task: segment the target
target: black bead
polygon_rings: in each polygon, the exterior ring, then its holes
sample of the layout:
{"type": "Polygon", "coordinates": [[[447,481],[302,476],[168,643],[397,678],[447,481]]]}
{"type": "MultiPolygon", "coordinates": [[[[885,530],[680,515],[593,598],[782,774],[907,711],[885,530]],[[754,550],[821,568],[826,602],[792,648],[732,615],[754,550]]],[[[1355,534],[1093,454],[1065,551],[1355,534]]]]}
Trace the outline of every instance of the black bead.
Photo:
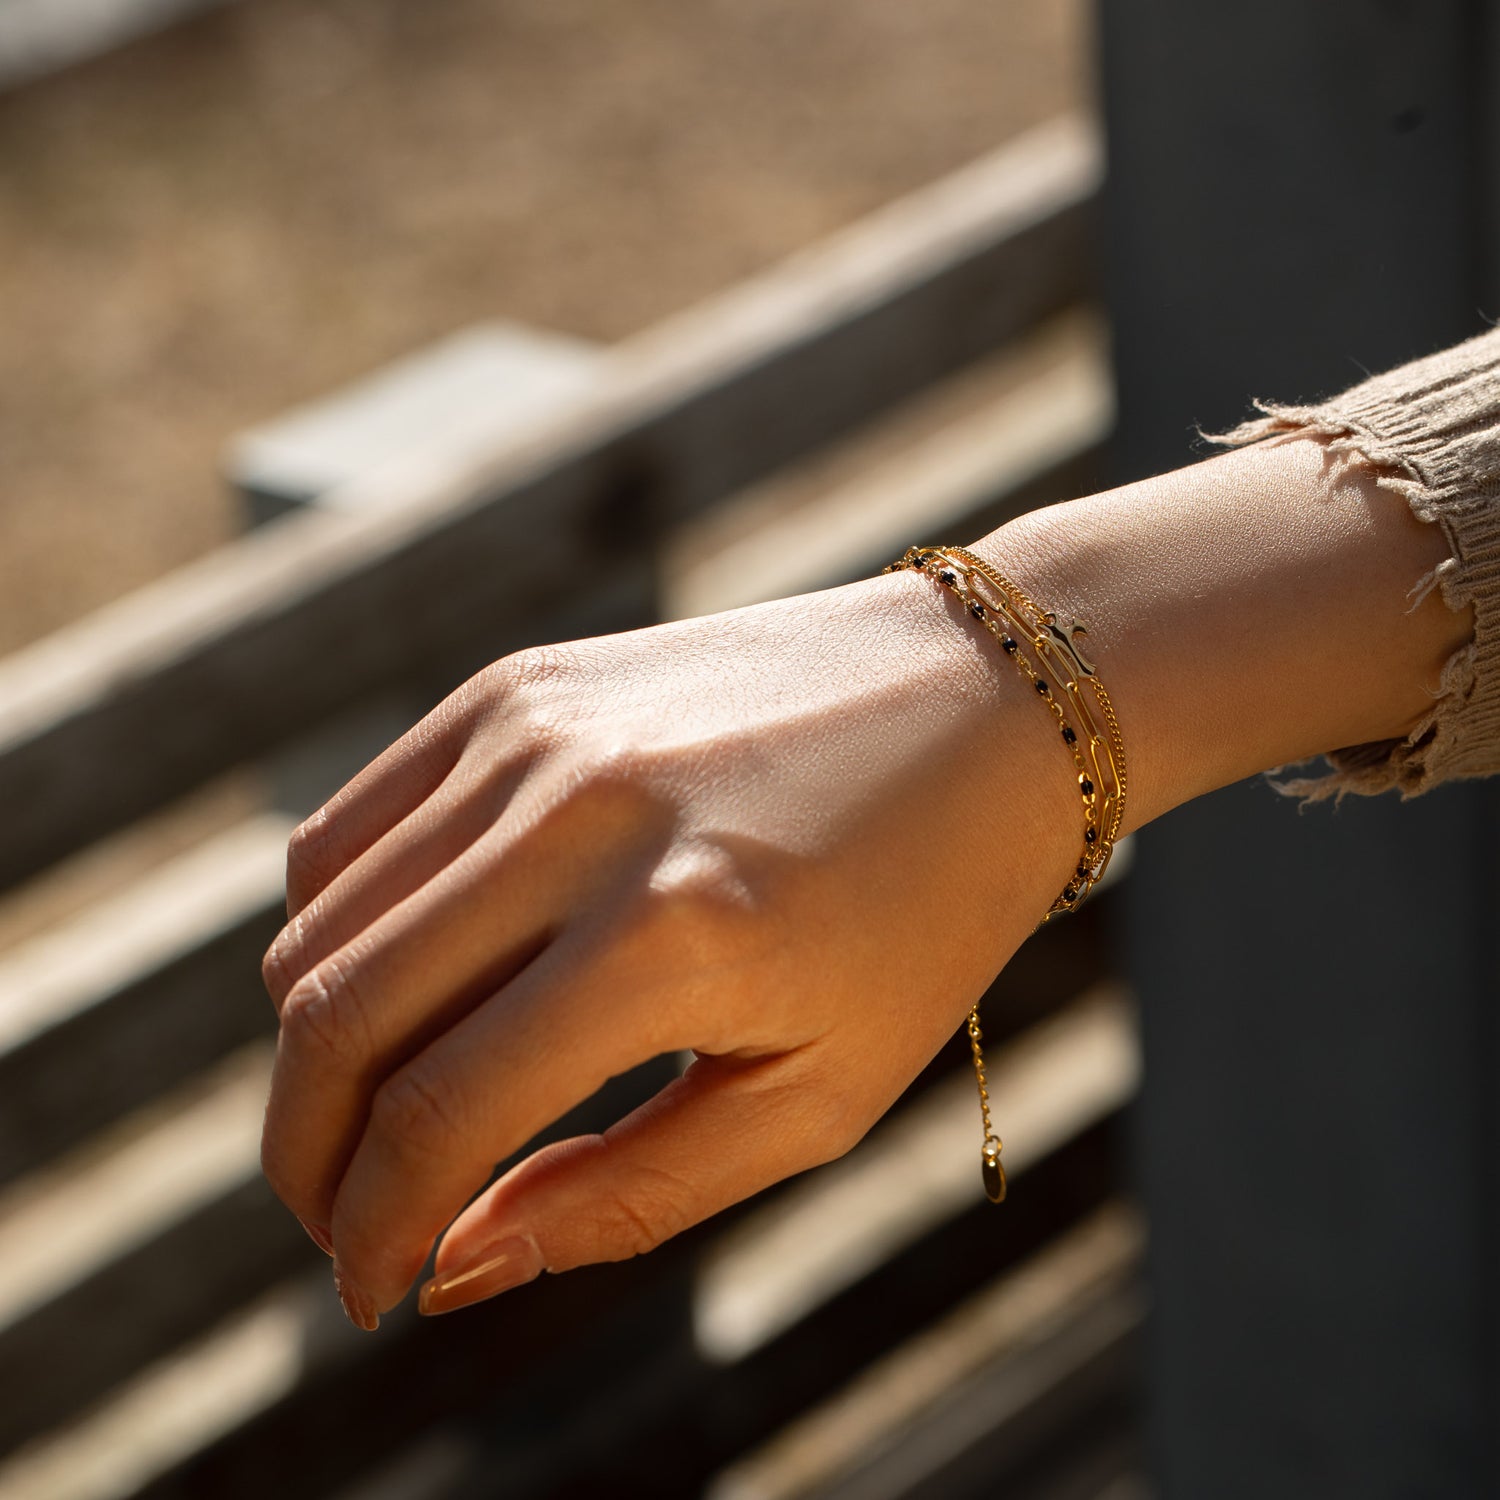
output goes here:
{"type": "Polygon", "coordinates": [[[983,605],[977,602],[970,603],[969,610],[975,619],[983,620],[986,612],[983,605]]]}
{"type": "Polygon", "coordinates": [[[1041,694],[1045,695],[1049,690],[1049,686],[1045,680],[1038,678],[1035,682],[1035,688],[1041,694]]]}
{"type": "Polygon", "coordinates": [[[1096,842],[1097,838],[1097,831],[1092,827],[1088,827],[1085,833],[1085,839],[1087,843],[1092,844],[1096,842]]]}
{"type": "Polygon", "coordinates": [[[1092,795],[1094,791],[1094,784],[1086,777],[1082,777],[1080,783],[1082,794],[1086,796],[1092,795]]]}
{"type": "Polygon", "coordinates": [[[1080,864],[1077,868],[1076,874],[1080,880],[1087,880],[1091,873],[1090,867],[1085,864],[1080,864]]]}
{"type": "Polygon", "coordinates": [[[951,586],[955,584],[957,580],[957,575],[950,569],[942,569],[938,575],[940,581],[947,585],[951,586]]]}
{"type": "Polygon", "coordinates": [[[1063,893],[1063,898],[1068,901],[1072,901],[1076,898],[1077,892],[1075,888],[1068,886],[1063,893]]]}
{"type": "Polygon", "coordinates": [[[1071,727],[1065,726],[1062,730],[1062,735],[1066,743],[1073,744],[1076,742],[1076,735],[1074,731],[1071,727]]]}
{"type": "Polygon", "coordinates": [[[1013,654],[1018,650],[1017,643],[1013,638],[1007,636],[1003,638],[1001,643],[1004,650],[1009,654],[1013,654]]]}

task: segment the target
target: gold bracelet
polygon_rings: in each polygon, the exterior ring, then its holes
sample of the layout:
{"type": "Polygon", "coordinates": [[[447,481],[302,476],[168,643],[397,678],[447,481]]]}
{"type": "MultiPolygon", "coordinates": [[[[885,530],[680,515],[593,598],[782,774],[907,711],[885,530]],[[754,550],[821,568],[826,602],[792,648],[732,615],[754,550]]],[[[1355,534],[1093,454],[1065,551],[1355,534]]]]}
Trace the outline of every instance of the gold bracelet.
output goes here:
{"type": "MultiPolygon", "coordinates": [[[[1126,796],[1126,770],[1123,740],[1113,705],[1093,665],[1080,648],[1077,637],[1087,635],[1084,625],[1046,610],[1003,573],[963,547],[913,547],[884,571],[913,570],[927,574],[953,593],[968,612],[993,636],[1050,709],[1076,770],[1084,812],[1083,850],[1070,880],[1042,918],[1043,924],[1059,913],[1075,910],[1103,876],[1122,823],[1126,796]],[[1040,665],[1034,665],[1020,644],[1027,642],[1040,665]],[[1075,730],[1064,704],[1071,708],[1080,728],[1075,730]]],[[[983,1056],[979,1009],[976,1004],[968,1018],[968,1031],[979,1092],[983,1127],[982,1174],[986,1195],[994,1202],[1004,1201],[1007,1180],[999,1158],[1004,1145],[993,1131],[983,1056]]]]}
{"type": "MultiPolygon", "coordinates": [[[[975,577],[984,581],[1020,610],[1019,622],[1030,634],[1031,644],[1057,680],[1061,681],[1086,734],[1085,750],[1095,770],[1093,780],[1100,789],[1098,848],[1086,850],[1078,875],[1086,886],[1070,904],[1055,903],[1049,916],[1076,906],[1104,873],[1123,819],[1126,788],[1125,756],[1123,742],[1113,705],[1095,669],[1079,647],[1077,637],[1088,635],[1085,627],[1075,620],[1063,620],[1054,612],[1044,610],[1009,578],[965,548],[953,547],[940,549],[950,566],[956,562],[967,570],[966,587],[973,592],[975,577]],[[1090,705],[1077,678],[1087,681],[1094,703],[1090,705]]],[[[1076,742],[1064,736],[1066,744],[1076,752],[1076,742]]]]}

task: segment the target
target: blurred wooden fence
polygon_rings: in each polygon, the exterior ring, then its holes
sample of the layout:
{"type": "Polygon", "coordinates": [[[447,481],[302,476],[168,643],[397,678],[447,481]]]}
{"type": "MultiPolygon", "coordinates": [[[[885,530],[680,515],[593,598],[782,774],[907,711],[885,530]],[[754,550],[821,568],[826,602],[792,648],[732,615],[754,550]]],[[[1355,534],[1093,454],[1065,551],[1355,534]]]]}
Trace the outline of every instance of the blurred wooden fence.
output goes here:
{"type": "MultiPolygon", "coordinates": [[[[1123,1496],[1135,1466],[1130,1353],[1141,1314],[1138,1225],[1122,1202],[1114,1135],[1137,1079],[1128,1001],[1111,974],[1104,932],[1111,896],[1031,941],[988,1000],[1000,1112],[1016,1186],[1003,1211],[980,1198],[973,1086],[955,1042],[856,1152],[635,1262],[548,1279],[465,1315],[427,1323],[399,1309],[371,1339],[342,1325],[322,1258],[262,1184],[255,1161],[273,1018],[258,982],[258,957],[278,928],[287,817],[267,812],[219,835],[0,958],[0,1493],[10,1498],[524,1496],[868,1497],[1123,1496]]],[[[1091,131],[1066,119],[1037,131],[721,297],[607,352],[589,394],[522,439],[462,452],[423,452],[326,507],[281,520],[0,664],[0,882],[17,887],[203,784],[383,695],[430,695],[506,649],[651,620],[659,612],[663,550],[682,526],[1091,298],[1090,220],[1101,168],[1091,131]],[[558,577],[587,569],[594,611],[558,608],[558,577]]],[[[917,538],[973,534],[1029,506],[1088,489],[1112,418],[1099,360],[1081,355],[924,446],[873,484],[752,529],[696,602],[711,608],[859,577],[917,538]]],[[[557,1129],[596,1129],[660,1086],[666,1060],[613,1083],[557,1129]]]]}

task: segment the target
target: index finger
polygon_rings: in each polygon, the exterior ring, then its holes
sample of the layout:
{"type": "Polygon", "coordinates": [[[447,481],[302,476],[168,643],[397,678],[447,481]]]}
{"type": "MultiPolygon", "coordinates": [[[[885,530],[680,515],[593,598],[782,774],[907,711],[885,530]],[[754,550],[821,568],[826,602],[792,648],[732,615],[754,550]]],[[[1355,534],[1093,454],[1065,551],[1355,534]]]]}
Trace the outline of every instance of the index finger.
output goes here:
{"type": "Polygon", "coordinates": [[[287,913],[293,919],[347,868],[425,802],[444,783],[460,759],[465,742],[462,704],[450,697],[377,756],[294,831],[288,847],[287,876],[287,913]]]}

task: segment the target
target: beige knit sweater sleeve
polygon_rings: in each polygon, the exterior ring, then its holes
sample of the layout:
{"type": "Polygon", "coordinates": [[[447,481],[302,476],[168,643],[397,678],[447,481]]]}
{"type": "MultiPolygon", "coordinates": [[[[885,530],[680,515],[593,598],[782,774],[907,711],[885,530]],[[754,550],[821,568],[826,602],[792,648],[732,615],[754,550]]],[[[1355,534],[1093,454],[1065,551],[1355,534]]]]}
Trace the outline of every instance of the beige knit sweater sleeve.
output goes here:
{"type": "Polygon", "coordinates": [[[1243,445],[1284,431],[1321,435],[1334,449],[1360,454],[1383,473],[1382,483],[1406,499],[1417,518],[1442,526],[1451,555],[1412,590],[1414,604],[1436,587],[1453,610],[1474,606],[1474,638],[1447,662],[1434,704],[1406,738],[1337,749],[1327,753],[1330,772],[1276,783],[1288,794],[1317,799],[1349,792],[1372,794],[1395,788],[1409,798],[1452,778],[1484,776],[1500,770],[1500,328],[1367,381],[1335,398],[1309,407],[1256,402],[1263,414],[1218,440],[1243,445]]]}

